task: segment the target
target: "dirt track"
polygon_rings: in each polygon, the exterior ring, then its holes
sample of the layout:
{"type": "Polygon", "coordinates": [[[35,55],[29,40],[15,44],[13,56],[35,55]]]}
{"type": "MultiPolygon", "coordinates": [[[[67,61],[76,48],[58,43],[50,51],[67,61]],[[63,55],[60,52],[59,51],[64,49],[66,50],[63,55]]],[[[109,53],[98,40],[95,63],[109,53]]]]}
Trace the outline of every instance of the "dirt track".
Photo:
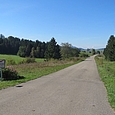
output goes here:
{"type": "Polygon", "coordinates": [[[12,87],[2,90],[0,90],[0,115],[115,115],[114,111],[111,108],[108,102],[107,97],[106,90],[102,82],[99,77],[94,59],[92,56],[85,61],[67,68],[57,72],[31,81],[26,83],[21,84],[19,85],[23,87],[12,87]]]}

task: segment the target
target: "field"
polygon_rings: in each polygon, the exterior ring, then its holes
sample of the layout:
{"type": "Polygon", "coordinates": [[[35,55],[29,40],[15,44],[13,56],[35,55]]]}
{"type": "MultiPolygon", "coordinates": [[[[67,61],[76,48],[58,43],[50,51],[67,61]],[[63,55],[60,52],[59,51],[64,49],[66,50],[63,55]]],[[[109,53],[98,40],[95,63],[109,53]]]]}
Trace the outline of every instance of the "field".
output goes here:
{"type": "MultiPolygon", "coordinates": [[[[6,66],[8,62],[7,63],[8,60],[12,60],[17,64],[18,64],[22,61],[26,59],[15,55],[4,55],[0,54],[0,59],[5,59],[6,60],[6,66]]],[[[44,60],[45,59],[37,58],[34,60],[37,62],[43,62],[44,60]]]]}
{"type": "Polygon", "coordinates": [[[105,57],[95,57],[95,58],[98,68],[99,73],[101,78],[104,83],[105,86],[107,90],[108,96],[108,100],[110,103],[110,104],[114,109],[115,111],[115,62],[106,61],[104,58],[105,57]]]}
{"type": "Polygon", "coordinates": [[[0,59],[7,59],[5,60],[10,59],[14,60],[18,63],[15,65],[11,65],[7,67],[10,67],[16,70],[20,76],[24,76],[24,79],[15,80],[9,81],[0,81],[0,89],[6,88],[10,86],[14,86],[20,83],[27,82],[27,81],[35,79],[48,74],[52,73],[67,67],[80,62],[84,59],[80,59],[76,58],[75,60],[75,58],[71,60],[52,60],[47,62],[47,60],[45,63],[44,59],[36,59],[37,62],[35,63],[21,64],[17,64],[22,60],[26,58],[21,58],[17,56],[7,55],[0,55],[0,59]]]}

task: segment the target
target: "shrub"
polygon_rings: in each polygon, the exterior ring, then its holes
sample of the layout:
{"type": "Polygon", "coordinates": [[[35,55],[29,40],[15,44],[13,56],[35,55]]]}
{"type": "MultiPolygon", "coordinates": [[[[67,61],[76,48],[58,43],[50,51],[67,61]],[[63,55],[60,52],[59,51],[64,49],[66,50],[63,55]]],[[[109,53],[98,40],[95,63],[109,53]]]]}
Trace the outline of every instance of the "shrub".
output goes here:
{"type": "Polygon", "coordinates": [[[79,57],[85,57],[85,58],[90,56],[86,53],[85,52],[81,52],[79,55],[79,57]]]}
{"type": "Polygon", "coordinates": [[[16,62],[14,60],[10,59],[8,60],[7,61],[7,65],[16,65],[16,62]]]}
{"type": "Polygon", "coordinates": [[[36,58],[26,58],[25,62],[28,63],[32,63],[36,62],[35,59],[36,58]]]}
{"type": "Polygon", "coordinates": [[[35,59],[36,58],[27,58],[23,60],[19,63],[21,64],[28,63],[32,63],[36,62],[35,59]]]}
{"type": "Polygon", "coordinates": [[[17,71],[13,68],[10,66],[6,68],[4,68],[2,72],[3,72],[3,77],[2,75],[3,79],[4,80],[15,80],[19,79],[24,78],[23,76],[19,76],[17,71]]]}

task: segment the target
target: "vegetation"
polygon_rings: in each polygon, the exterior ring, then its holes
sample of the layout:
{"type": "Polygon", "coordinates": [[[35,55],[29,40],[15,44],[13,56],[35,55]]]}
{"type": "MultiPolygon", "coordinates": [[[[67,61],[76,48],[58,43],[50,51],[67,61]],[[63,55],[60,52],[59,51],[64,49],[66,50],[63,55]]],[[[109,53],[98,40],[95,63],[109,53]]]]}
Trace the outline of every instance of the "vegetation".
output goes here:
{"type": "Polygon", "coordinates": [[[13,66],[9,66],[9,67],[3,69],[2,74],[3,72],[2,80],[15,80],[25,78],[23,76],[19,76],[17,71],[13,68],[11,67],[13,66]]]}
{"type": "Polygon", "coordinates": [[[95,49],[92,49],[91,53],[93,54],[91,55],[95,55],[96,53],[95,49]]]}
{"type": "Polygon", "coordinates": [[[7,66],[10,65],[16,65],[24,63],[33,62],[42,62],[45,60],[42,58],[28,58],[30,57],[26,58],[21,57],[14,55],[6,55],[0,54],[0,59],[5,59],[6,60],[6,64],[7,66]]]}
{"type": "Polygon", "coordinates": [[[60,47],[57,43],[53,37],[50,42],[47,43],[45,54],[45,58],[49,60],[49,59],[54,58],[52,59],[57,59],[61,58],[60,49],[60,47]]]}
{"type": "Polygon", "coordinates": [[[79,57],[80,50],[78,48],[74,47],[72,47],[72,45],[68,43],[62,43],[61,46],[61,53],[62,59],[73,57],[79,57]]]}
{"type": "Polygon", "coordinates": [[[87,51],[82,51],[81,53],[80,51],[79,57],[89,57],[89,53],[85,52],[87,51]]]}
{"type": "Polygon", "coordinates": [[[95,58],[98,68],[99,73],[101,78],[104,83],[107,90],[108,95],[108,99],[112,107],[115,109],[115,62],[108,61],[103,58],[105,57],[98,55],[100,56],[96,56],[95,58]]]}
{"type": "Polygon", "coordinates": [[[0,55],[0,59],[5,59],[7,68],[3,69],[3,80],[4,81],[0,82],[0,88],[4,88],[8,86],[16,85],[16,84],[37,78],[59,70],[69,66],[77,62],[82,61],[85,56],[83,56],[79,58],[80,51],[78,48],[72,47],[72,45],[68,43],[62,43],[62,46],[59,46],[56,41],[55,38],[53,38],[48,42],[47,43],[38,41],[39,40],[34,41],[22,39],[20,39],[16,37],[10,36],[7,38],[1,36],[0,41],[0,55]],[[23,78],[25,79],[20,79],[23,78]]]}
{"type": "MultiPolygon", "coordinates": [[[[65,52],[67,56],[68,59],[68,56],[73,57],[74,57],[78,56],[79,52],[80,51],[76,48],[73,48],[72,45],[68,46],[66,45],[69,45],[65,43],[64,45],[64,42],[62,47],[58,45],[55,39],[56,38],[50,38],[52,39],[48,42],[47,43],[39,41],[38,40],[34,41],[24,39],[16,38],[18,37],[9,36],[8,38],[2,37],[0,37],[0,54],[17,55],[21,57],[39,58],[44,58],[48,59],[48,60],[52,58],[56,59],[60,59],[60,58],[65,56],[64,51],[65,50],[66,52],[65,52]],[[70,54],[67,54],[67,49],[69,53],[70,54]],[[68,49],[69,47],[69,51],[68,49]],[[60,51],[61,49],[61,53],[60,51]]],[[[12,63],[13,65],[13,62],[12,63]]]]}
{"type": "Polygon", "coordinates": [[[30,80],[35,79],[48,74],[52,73],[67,67],[71,65],[75,64],[83,60],[83,58],[73,58],[75,59],[67,60],[51,60],[46,62],[32,63],[25,64],[13,65],[9,67],[13,69],[11,70],[14,71],[14,70],[18,72],[19,73],[15,75],[19,75],[21,76],[19,77],[24,79],[13,80],[11,80],[9,81],[10,80],[4,81],[4,80],[0,82],[0,89],[7,88],[7,87],[17,85],[17,84],[25,82],[30,80]],[[24,75],[24,78],[23,77],[24,75]]]}
{"type": "Polygon", "coordinates": [[[108,93],[108,98],[111,105],[115,110],[115,37],[112,35],[111,35],[106,46],[106,48],[105,48],[103,53],[104,55],[103,57],[99,57],[100,55],[95,58],[98,66],[98,68],[101,78],[105,85],[108,93]]]}
{"type": "Polygon", "coordinates": [[[108,41],[108,44],[107,44],[105,49],[104,50],[105,59],[111,61],[115,61],[115,37],[112,35],[111,35],[108,41]]]}

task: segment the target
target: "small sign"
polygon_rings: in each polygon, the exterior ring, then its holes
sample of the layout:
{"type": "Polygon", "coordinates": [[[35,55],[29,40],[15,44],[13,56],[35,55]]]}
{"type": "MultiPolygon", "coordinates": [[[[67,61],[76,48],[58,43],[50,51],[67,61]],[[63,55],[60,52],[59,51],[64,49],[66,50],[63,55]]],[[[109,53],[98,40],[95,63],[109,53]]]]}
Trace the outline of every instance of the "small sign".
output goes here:
{"type": "Polygon", "coordinates": [[[0,68],[5,68],[5,60],[0,60],[0,68]]]}

